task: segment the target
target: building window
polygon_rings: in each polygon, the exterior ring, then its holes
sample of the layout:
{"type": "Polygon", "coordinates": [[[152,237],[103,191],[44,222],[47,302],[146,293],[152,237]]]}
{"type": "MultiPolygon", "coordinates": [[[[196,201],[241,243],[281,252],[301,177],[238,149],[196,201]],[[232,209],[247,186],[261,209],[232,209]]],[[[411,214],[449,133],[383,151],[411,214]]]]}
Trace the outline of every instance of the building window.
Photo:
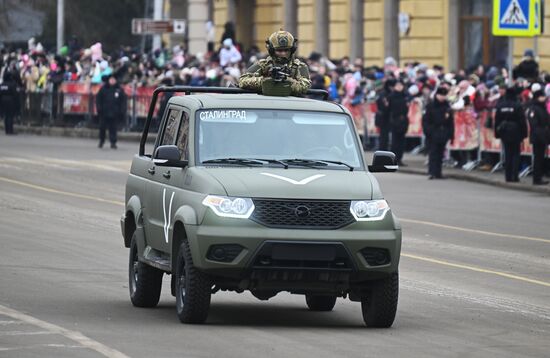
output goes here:
{"type": "Polygon", "coordinates": [[[479,65],[493,66],[497,66],[501,67],[506,65],[508,50],[508,37],[496,37],[491,34],[493,0],[460,0],[460,7],[459,39],[460,49],[460,67],[470,71],[479,65]]]}

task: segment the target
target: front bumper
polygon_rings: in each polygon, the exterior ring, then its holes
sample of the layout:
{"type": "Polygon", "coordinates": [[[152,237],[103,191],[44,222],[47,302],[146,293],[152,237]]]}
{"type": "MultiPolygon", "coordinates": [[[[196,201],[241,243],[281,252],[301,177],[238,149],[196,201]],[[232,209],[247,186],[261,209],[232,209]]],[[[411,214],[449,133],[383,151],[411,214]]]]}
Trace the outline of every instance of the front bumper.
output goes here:
{"type": "Polygon", "coordinates": [[[309,244],[313,246],[323,244],[341,245],[347,252],[351,263],[350,270],[364,276],[397,272],[401,247],[401,229],[394,221],[393,215],[389,211],[384,220],[376,222],[356,222],[338,230],[290,229],[279,229],[269,228],[246,219],[221,218],[208,211],[200,226],[187,226],[186,229],[195,267],[215,275],[234,277],[242,277],[242,273],[257,264],[257,258],[266,244],[273,243],[298,244],[303,246],[309,244]],[[229,262],[221,262],[211,258],[211,246],[240,245],[243,249],[229,262]],[[389,262],[379,265],[369,265],[361,249],[370,248],[385,250],[390,256],[389,262]]]}

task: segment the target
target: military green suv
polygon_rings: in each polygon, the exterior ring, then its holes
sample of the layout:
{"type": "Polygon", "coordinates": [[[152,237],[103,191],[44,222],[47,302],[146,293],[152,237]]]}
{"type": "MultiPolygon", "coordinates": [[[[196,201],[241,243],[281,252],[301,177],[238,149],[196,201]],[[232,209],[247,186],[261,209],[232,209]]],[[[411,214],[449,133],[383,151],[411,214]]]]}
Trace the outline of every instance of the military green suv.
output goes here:
{"type": "Polygon", "coordinates": [[[272,97],[249,93],[237,88],[170,87],[157,89],[154,93],[140,144],[139,154],[134,157],[126,186],[126,207],[121,223],[125,246],[129,248],[129,287],[131,302],[137,307],[155,307],[159,301],[163,274],[171,274],[171,292],[176,298],[177,315],[183,323],[203,323],[207,318],[212,294],[221,291],[250,292],[260,300],[267,300],[282,291],[303,295],[310,311],[332,311],[338,296],[361,303],[364,322],[370,327],[390,327],[394,321],[398,299],[398,269],[401,245],[401,226],[382,194],[373,172],[391,172],[397,169],[393,152],[375,152],[372,165],[367,166],[351,114],[341,105],[320,100],[291,97],[272,97]],[[165,92],[181,92],[185,94],[171,97],[162,116],[154,148],[147,154],[145,148],[158,94],[165,92]]]}

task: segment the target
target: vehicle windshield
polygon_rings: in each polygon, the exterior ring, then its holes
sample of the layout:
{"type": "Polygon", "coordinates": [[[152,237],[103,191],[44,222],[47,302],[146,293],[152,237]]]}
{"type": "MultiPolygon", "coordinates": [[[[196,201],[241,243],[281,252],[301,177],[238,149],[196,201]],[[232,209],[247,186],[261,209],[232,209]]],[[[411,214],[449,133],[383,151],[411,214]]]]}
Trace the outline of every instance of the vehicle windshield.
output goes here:
{"type": "Polygon", "coordinates": [[[231,109],[227,110],[203,110],[197,113],[197,163],[208,162],[213,163],[238,164],[234,159],[257,159],[266,161],[264,165],[277,165],[277,161],[284,161],[289,164],[310,167],[320,164],[325,168],[336,169],[363,168],[361,157],[351,118],[344,114],[308,111],[231,109]]]}

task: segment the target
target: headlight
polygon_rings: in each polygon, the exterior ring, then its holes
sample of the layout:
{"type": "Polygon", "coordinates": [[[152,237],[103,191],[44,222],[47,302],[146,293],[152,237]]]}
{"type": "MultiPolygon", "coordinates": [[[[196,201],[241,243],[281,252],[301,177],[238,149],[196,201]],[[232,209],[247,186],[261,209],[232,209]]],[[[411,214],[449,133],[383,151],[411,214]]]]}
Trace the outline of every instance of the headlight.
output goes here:
{"type": "Polygon", "coordinates": [[[351,203],[350,210],[352,214],[357,221],[375,221],[382,220],[389,209],[389,206],[385,200],[371,200],[369,201],[352,201],[351,203]]]}
{"type": "Polygon", "coordinates": [[[209,207],[213,210],[216,215],[224,217],[238,218],[242,218],[246,219],[250,217],[250,216],[254,210],[254,205],[251,199],[247,198],[239,198],[220,196],[209,195],[202,201],[203,205],[209,207]]]}

